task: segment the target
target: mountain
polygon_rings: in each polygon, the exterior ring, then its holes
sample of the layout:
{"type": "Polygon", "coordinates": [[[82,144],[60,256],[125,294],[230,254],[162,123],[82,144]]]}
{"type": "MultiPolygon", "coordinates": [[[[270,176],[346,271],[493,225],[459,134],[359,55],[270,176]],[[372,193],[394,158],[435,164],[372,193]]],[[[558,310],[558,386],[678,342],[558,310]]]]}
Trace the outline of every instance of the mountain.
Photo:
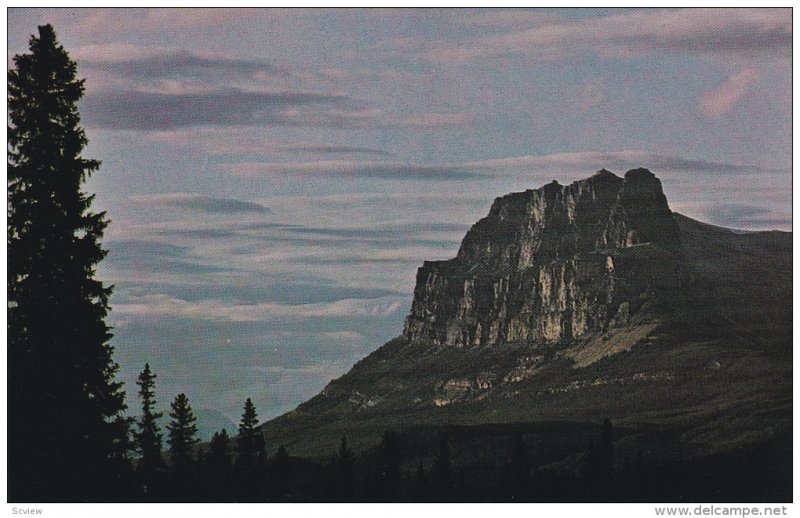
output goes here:
{"type": "Polygon", "coordinates": [[[234,423],[219,411],[207,408],[200,408],[195,410],[195,415],[197,418],[198,438],[205,442],[210,441],[214,434],[224,429],[230,434],[235,434],[238,429],[238,425],[234,423]]]}
{"type": "Polygon", "coordinates": [[[657,321],[664,306],[658,300],[679,295],[687,281],[678,228],[656,177],[644,168],[628,172],[624,180],[604,170],[588,179],[565,187],[554,182],[540,189],[507,195],[495,201],[488,216],[473,226],[464,239],[456,258],[448,261],[426,262],[419,271],[411,313],[407,319],[403,335],[408,341],[460,347],[524,341],[542,343],[563,342],[632,323],[649,325],[657,321]]]}
{"type": "MultiPolygon", "coordinates": [[[[630,457],[642,450],[653,456],[695,458],[778,441],[791,433],[792,397],[792,260],[791,232],[739,232],[699,222],[671,211],[658,178],[647,169],[634,169],[621,178],[606,170],[567,186],[555,183],[496,199],[488,215],[468,230],[455,259],[425,263],[418,271],[412,306],[401,336],[386,343],[297,409],[262,425],[269,445],[284,444],[294,455],[311,458],[332,455],[344,433],[355,451],[367,451],[378,443],[384,429],[405,432],[409,444],[435,443],[436,430],[460,430],[471,463],[479,454],[475,436],[486,446],[521,425],[542,454],[541,465],[566,466],[575,463],[598,424],[609,417],[618,431],[617,451],[630,457]],[[566,437],[576,438],[564,447],[566,437]]],[[[430,446],[420,447],[419,459],[430,459],[430,446]]]]}

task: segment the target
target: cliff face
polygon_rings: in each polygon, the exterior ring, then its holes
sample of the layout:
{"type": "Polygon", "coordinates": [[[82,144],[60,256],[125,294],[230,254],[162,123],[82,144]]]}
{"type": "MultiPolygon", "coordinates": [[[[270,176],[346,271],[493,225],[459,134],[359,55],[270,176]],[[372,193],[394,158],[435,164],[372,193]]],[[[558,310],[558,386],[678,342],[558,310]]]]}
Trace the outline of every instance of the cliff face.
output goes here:
{"type": "Polygon", "coordinates": [[[658,319],[665,304],[654,304],[655,300],[668,298],[687,281],[678,226],[669,208],[658,178],[645,168],[628,171],[624,179],[604,170],[587,179],[564,186],[554,182],[536,190],[515,193],[496,199],[488,216],[476,223],[466,235],[455,259],[425,263],[418,271],[414,300],[402,334],[410,341],[450,346],[481,346],[518,341],[559,342],[615,326],[658,319]]]}
{"type": "Polygon", "coordinates": [[[422,429],[450,424],[471,427],[514,423],[602,421],[606,417],[631,427],[644,423],[643,438],[653,423],[681,429],[682,452],[698,446],[704,451],[762,440],[792,428],[792,235],[781,232],[742,233],[708,225],[670,212],[658,178],[642,168],[618,177],[606,171],[566,187],[556,184],[496,199],[489,214],[468,232],[455,259],[425,263],[418,273],[414,303],[402,336],[390,341],[354,365],[352,369],[295,410],[263,425],[268,445],[289,444],[293,452],[330,458],[344,433],[355,450],[376,447],[383,429],[422,429]]]}

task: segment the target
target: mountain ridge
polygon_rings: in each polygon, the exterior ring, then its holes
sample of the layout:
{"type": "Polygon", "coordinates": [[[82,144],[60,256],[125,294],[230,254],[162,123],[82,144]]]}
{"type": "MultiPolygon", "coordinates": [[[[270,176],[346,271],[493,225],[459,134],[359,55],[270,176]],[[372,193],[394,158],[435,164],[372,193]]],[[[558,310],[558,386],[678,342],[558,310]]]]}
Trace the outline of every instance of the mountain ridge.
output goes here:
{"type": "Polygon", "coordinates": [[[672,213],[655,175],[644,169],[630,170],[631,187],[625,193],[624,180],[606,170],[566,187],[556,183],[496,199],[488,216],[471,227],[455,259],[424,263],[418,273],[414,301],[402,335],[382,346],[297,409],[262,425],[269,444],[284,444],[300,456],[328,455],[345,433],[356,451],[376,444],[383,429],[416,427],[562,421],[597,422],[606,416],[625,426],[666,427],[675,431],[686,451],[711,451],[768,439],[791,428],[791,233],[770,231],[743,235],[672,213]],[[484,340],[495,321],[495,340],[484,340]],[[575,334],[575,316],[586,324],[575,334]]]}

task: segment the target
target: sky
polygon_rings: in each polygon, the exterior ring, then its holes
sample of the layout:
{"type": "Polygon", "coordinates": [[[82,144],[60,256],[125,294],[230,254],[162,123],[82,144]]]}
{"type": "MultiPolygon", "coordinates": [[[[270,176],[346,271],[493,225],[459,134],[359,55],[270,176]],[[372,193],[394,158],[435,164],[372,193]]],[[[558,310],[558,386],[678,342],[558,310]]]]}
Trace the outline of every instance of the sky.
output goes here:
{"type": "Polygon", "coordinates": [[[607,168],[621,175],[633,167],[647,167],[660,177],[672,209],[699,220],[734,228],[791,230],[791,11],[787,9],[636,10],[570,9],[527,10],[27,9],[8,10],[8,67],[40,24],[51,23],[87,83],[80,109],[89,142],[84,155],[104,162],[86,186],[112,220],[103,242],[110,252],[98,275],[115,286],[110,319],[117,363],[134,409],[135,377],[147,361],[157,374],[157,395],[163,405],[184,391],[206,427],[239,419],[244,400],[251,396],[263,420],[290,410],[386,341],[399,334],[411,304],[416,270],[424,261],[453,258],[466,229],[487,213],[495,197],[557,181],[566,184],[607,168]]]}

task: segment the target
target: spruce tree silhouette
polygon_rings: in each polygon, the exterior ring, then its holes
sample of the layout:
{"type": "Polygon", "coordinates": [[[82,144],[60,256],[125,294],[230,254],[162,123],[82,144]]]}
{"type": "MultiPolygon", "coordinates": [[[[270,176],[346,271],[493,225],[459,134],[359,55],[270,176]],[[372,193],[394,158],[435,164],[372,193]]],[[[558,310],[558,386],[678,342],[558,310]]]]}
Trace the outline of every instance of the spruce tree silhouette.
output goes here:
{"type": "Polygon", "coordinates": [[[171,405],[171,421],[167,426],[169,448],[174,485],[182,498],[186,498],[189,492],[194,485],[193,476],[194,459],[192,453],[195,444],[199,442],[196,423],[197,419],[185,394],[181,393],[175,399],[171,405]]]}
{"type": "Polygon", "coordinates": [[[203,474],[203,480],[206,490],[206,498],[211,501],[219,502],[228,501],[233,497],[230,493],[232,489],[230,481],[232,471],[230,438],[226,429],[223,428],[220,432],[215,432],[210,441],[208,453],[205,460],[203,474]]]}
{"type": "Polygon", "coordinates": [[[162,417],[163,413],[154,411],[156,402],[155,397],[155,384],[156,374],[152,372],[147,362],[137,380],[142,406],[142,414],[137,423],[138,430],[134,432],[135,443],[140,456],[137,470],[146,501],[160,498],[163,489],[164,477],[166,468],[162,454],[162,434],[157,421],[162,417]]]}
{"type": "Polygon", "coordinates": [[[239,434],[237,438],[237,458],[236,463],[238,500],[246,501],[261,500],[264,482],[266,457],[264,440],[262,434],[256,429],[259,423],[256,408],[251,399],[249,398],[245,401],[244,410],[239,426],[239,434]]]}
{"type": "Polygon", "coordinates": [[[83,158],[81,154],[88,141],[81,126],[77,103],[84,93],[84,81],[76,79],[77,66],[57,40],[53,26],[43,24],[29,41],[30,53],[15,55],[8,76],[8,167],[7,171],[8,319],[8,501],[94,501],[108,498],[109,484],[114,478],[109,461],[117,448],[122,428],[115,418],[126,408],[121,384],[113,380],[119,367],[113,362],[110,327],[104,322],[109,310],[108,300],[112,289],[95,278],[97,264],[107,255],[100,242],[108,222],[105,212],[91,212],[93,197],[82,190],[82,184],[100,165],[99,161],[83,158]]]}

